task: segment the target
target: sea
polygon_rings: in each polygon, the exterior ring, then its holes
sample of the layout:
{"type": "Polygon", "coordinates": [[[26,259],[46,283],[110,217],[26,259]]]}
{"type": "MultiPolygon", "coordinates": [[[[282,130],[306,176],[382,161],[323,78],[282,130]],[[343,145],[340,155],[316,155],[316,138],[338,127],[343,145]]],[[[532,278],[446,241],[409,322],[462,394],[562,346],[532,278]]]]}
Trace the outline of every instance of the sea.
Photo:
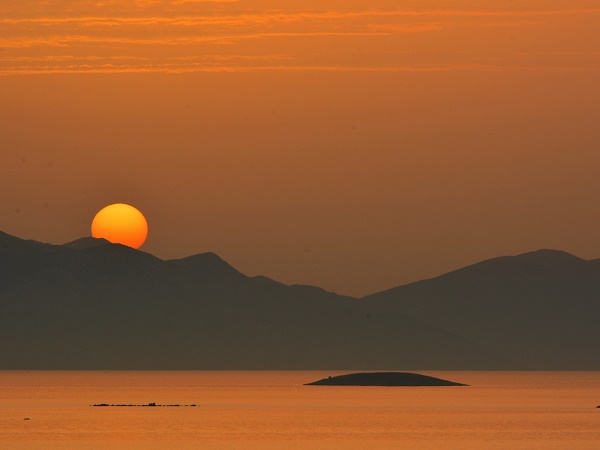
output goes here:
{"type": "Polygon", "coordinates": [[[546,372],[422,371],[418,373],[468,384],[464,387],[367,387],[305,386],[308,382],[349,372],[339,371],[0,371],[0,449],[379,449],[600,449],[600,372],[546,372]],[[91,406],[95,404],[146,405],[150,404],[179,406],[91,406]]]}

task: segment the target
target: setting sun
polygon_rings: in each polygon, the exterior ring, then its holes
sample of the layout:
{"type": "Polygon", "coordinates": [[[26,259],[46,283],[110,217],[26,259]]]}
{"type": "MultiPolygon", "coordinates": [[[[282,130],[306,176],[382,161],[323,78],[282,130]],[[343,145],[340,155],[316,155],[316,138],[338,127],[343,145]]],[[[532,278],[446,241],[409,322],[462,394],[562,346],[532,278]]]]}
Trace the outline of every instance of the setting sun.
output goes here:
{"type": "Polygon", "coordinates": [[[120,203],[107,206],[98,212],[94,218],[91,227],[92,236],[95,238],[103,238],[111,242],[125,245],[136,249],[142,246],[147,238],[148,230],[148,225],[144,216],[139,210],[132,206],[125,204],[120,203]]]}

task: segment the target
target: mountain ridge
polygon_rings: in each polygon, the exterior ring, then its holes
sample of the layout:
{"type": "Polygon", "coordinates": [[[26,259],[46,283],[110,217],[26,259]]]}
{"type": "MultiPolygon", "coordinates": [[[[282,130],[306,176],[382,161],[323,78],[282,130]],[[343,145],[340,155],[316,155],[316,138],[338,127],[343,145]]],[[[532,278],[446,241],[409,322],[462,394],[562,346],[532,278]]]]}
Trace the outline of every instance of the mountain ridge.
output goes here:
{"type": "Polygon", "coordinates": [[[371,298],[400,289],[404,289],[410,286],[415,286],[430,282],[435,282],[441,279],[446,279],[455,277],[455,276],[478,271],[484,271],[491,267],[496,269],[498,265],[513,262],[522,262],[535,263],[540,260],[547,264],[548,262],[553,263],[559,262],[573,264],[587,263],[600,265],[600,258],[588,260],[583,259],[565,251],[550,249],[541,249],[518,254],[502,256],[491,258],[481,261],[428,278],[411,282],[362,296],[361,298],[371,298]],[[551,260],[543,257],[551,256],[551,260]]]}
{"type": "MultiPolygon", "coordinates": [[[[285,369],[379,367],[390,368],[428,366],[427,355],[436,355],[437,359],[470,364],[466,355],[478,355],[479,360],[491,362],[496,359],[479,346],[398,313],[393,316],[372,316],[358,300],[310,287],[289,286],[263,277],[249,277],[238,272],[214,254],[195,255],[183,260],[165,261],[140,251],[114,244],[74,250],[69,247],[35,244],[32,251],[0,253],[0,261],[6,269],[0,275],[0,369],[285,369]],[[399,325],[406,340],[390,339],[399,325]]],[[[20,240],[21,248],[29,249],[30,245],[20,240]]]]}
{"type": "Polygon", "coordinates": [[[436,327],[462,335],[502,354],[509,355],[525,367],[531,367],[541,370],[571,369],[592,370],[600,367],[600,355],[593,351],[591,342],[600,341],[600,331],[594,322],[600,314],[600,264],[595,260],[585,260],[562,251],[543,250],[509,257],[494,258],[430,279],[401,286],[364,297],[373,307],[390,312],[398,310],[414,318],[421,318],[436,327]]]}
{"type": "Polygon", "coordinates": [[[22,240],[3,233],[0,242],[0,369],[266,369],[487,370],[498,369],[575,370],[600,370],[600,362],[594,345],[600,338],[595,322],[600,294],[600,264],[559,251],[547,250],[487,260],[435,277],[359,298],[339,295],[314,286],[287,285],[263,276],[248,277],[211,252],[174,260],[163,260],[138,250],[84,238],[61,246],[22,240]]]}
{"type": "Polygon", "coordinates": [[[91,237],[85,237],[74,240],[64,244],[62,246],[70,248],[74,250],[82,250],[99,246],[108,245],[112,243],[104,238],[96,238],[89,236],[91,237]]]}

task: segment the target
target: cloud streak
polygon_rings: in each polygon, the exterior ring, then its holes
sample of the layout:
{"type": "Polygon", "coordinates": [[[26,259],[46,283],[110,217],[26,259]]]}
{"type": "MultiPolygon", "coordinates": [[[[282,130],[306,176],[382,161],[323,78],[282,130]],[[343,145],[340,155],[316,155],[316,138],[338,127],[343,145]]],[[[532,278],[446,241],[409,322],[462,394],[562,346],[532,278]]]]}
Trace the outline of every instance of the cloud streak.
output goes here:
{"type": "MultiPolygon", "coordinates": [[[[459,70],[498,70],[522,66],[514,50],[502,43],[502,29],[536,29],[535,34],[551,34],[554,26],[576,22],[600,15],[600,8],[528,9],[422,9],[308,10],[285,11],[241,9],[240,1],[232,0],[213,1],[195,0],[165,1],[138,0],[123,7],[122,2],[106,1],[98,3],[95,11],[110,10],[112,14],[91,14],[88,4],[72,2],[67,14],[49,17],[41,13],[43,8],[32,9],[29,15],[14,7],[0,21],[4,32],[0,41],[0,74],[44,73],[120,73],[124,71],[158,71],[162,72],[270,70],[439,71],[450,66],[459,70]],[[184,59],[168,59],[174,56],[186,58],[188,62],[199,56],[219,54],[223,55],[219,62],[207,67],[186,64],[184,59]],[[271,58],[273,54],[284,54],[288,64],[277,58],[259,68],[253,65],[255,61],[271,58]],[[97,66],[89,61],[129,61],[128,65],[97,66]],[[472,29],[478,38],[466,41],[457,32],[472,29]],[[435,33],[443,36],[443,44],[437,44],[425,37],[435,33]],[[471,60],[455,59],[457,54],[470,55],[471,60]],[[481,45],[486,49],[486,60],[482,59],[481,45]],[[193,9],[192,13],[182,13],[181,8],[193,9]],[[216,4],[219,8],[205,7],[201,4],[216,4]],[[435,54],[438,61],[426,59],[435,54]],[[42,64],[51,60],[58,64],[42,64]],[[487,65],[493,59],[494,66],[487,65]]],[[[587,50],[574,40],[569,48],[561,48],[553,55],[540,48],[527,48],[533,55],[529,64],[547,67],[571,66],[596,70],[595,61],[585,61],[596,50],[591,43],[587,50]],[[576,47],[582,52],[578,56],[564,56],[576,47]]]]}
{"type": "Polygon", "coordinates": [[[389,11],[381,10],[345,11],[305,12],[286,13],[278,12],[270,12],[232,15],[228,14],[216,16],[212,15],[195,15],[167,17],[163,16],[119,17],[112,16],[58,17],[36,17],[8,18],[0,19],[0,24],[9,25],[29,24],[48,25],[81,24],[85,26],[105,25],[109,26],[122,25],[137,25],[141,26],[154,25],[187,26],[234,24],[239,25],[250,25],[276,23],[289,23],[322,20],[359,19],[385,17],[464,17],[468,18],[477,17],[504,17],[511,18],[600,14],[600,8],[581,8],[573,9],[492,10],[476,9],[394,10],[389,11]]]}
{"type": "Polygon", "coordinates": [[[199,63],[195,64],[169,64],[143,65],[139,64],[119,65],[106,63],[101,65],[83,64],[30,66],[26,65],[12,66],[5,69],[0,69],[0,76],[17,75],[68,74],[114,74],[155,73],[176,74],[225,72],[236,73],[271,71],[310,72],[355,72],[378,73],[431,73],[454,72],[503,72],[507,73],[524,72],[545,72],[549,71],[566,72],[592,72],[600,73],[600,64],[592,70],[588,67],[534,66],[518,66],[474,64],[430,66],[416,67],[412,66],[398,67],[329,66],[323,65],[305,66],[283,65],[259,65],[255,66],[243,65],[208,65],[199,63]]]}
{"type": "MultiPolygon", "coordinates": [[[[373,31],[369,32],[339,32],[317,31],[315,32],[282,32],[239,34],[211,36],[172,37],[150,38],[108,37],[99,36],[77,35],[68,36],[56,35],[41,38],[35,37],[22,37],[11,39],[0,39],[0,47],[9,48],[28,48],[45,46],[52,47],[67,47],[85,44],[112,44],[154,46],[158,45],[169,46],[182,46],[201,43],[219,43],[236,42],[240,40],[291,37],[354,37],[387,36],[391,33],[373,31]]],[[[411,30],[407,32],[430,31],[431,27],[425,27],[420,30],[411,30]]]]}

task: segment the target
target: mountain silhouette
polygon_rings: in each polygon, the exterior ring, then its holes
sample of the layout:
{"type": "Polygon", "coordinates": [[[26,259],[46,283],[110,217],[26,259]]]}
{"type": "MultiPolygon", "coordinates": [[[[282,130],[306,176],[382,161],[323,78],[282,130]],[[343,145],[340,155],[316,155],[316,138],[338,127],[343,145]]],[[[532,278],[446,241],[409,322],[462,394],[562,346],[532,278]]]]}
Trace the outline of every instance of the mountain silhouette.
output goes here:
{"type": "Polygon", "coordinates": [[[95,245],[89,238],[62,246],[24,241],[2,233],[0,240],[0,369],[298,369],[375,367],[384,369],[433,367],[436,363],[469,367],[500,363],[493,354],[459,336],[437,329],[401,314],[373,315],[362,301],[306,286],[288,286],[264,277],[246,277],[214,254],[208,253],[166,262],[146,253],[116,244],[95,245]]]}
{"type": "Polygon", "coordinates": [[[138,250],[87,237],[64,245],[43,244],[0,233],[0,369],[380,369],[384,370],[463,369],[600,368],[595,344],[600,336],[591,326],[599,309],[593,302],[600,290],[600,262],[586,261],[562,252],[545,251],[487,261],[438,277],[358,299],[332,293],[316,287],[283,284],[265,277],[248,277],[211,252],[180,259],[165,261],[138,250]]]}
{"type": "Polygon", "coordinates": [[[598,370],[600,366],[600,354],[597,350],[597,344],[600,340],[600,328],[597,323],[600,312],[600,260],[584,260],[565,252],[553,250],[541,250],[514,256],[495,258],[451,272],[433,279],[421,281],[368,296],[363,299],[381,313],[399,311],[414,318],[419,318],[434,326],[477,342],[489,349],[508,357],[520,368],[544,370],[598,370]]]}
{"type": "Polygon", "coordinates": [[[100,246],[109,245],[110,243],[109,241],[103,238],[85,237],[62,245],[65,247],[78,250],[82,250],[90,248],[94,248],[100,246]]]}

